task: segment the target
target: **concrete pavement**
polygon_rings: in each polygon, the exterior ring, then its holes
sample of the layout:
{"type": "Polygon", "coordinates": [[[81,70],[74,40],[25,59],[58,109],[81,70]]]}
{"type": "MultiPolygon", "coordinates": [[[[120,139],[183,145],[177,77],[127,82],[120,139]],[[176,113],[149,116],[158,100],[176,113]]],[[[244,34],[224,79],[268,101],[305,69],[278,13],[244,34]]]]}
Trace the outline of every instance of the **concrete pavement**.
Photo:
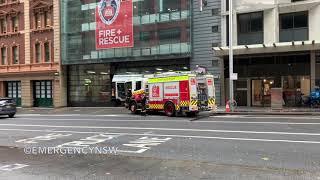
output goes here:
{"type": "Polygon", "coordinates": [[[56,113],[34,113],[17,114],[17,118],[12,119],[0,118],[0,179],[57,179],[118,179],[239,179],[243,180],[258,179],[320,179],[320,135],[319,131],[320,123],[320,116],[251,116],[247,115],[205,116],[198,119],[181,117],[171,118],[156,115],[148,116],[136,116],[126,113],[90,114],[81,112],[68,114],[56,113]],[[25,154],[25,147],[49,147],[66,146],[71,144],[80,147],[90,144],[90,147],[117,147],[117,154],[64,155],[60,154],[25,154]]]}

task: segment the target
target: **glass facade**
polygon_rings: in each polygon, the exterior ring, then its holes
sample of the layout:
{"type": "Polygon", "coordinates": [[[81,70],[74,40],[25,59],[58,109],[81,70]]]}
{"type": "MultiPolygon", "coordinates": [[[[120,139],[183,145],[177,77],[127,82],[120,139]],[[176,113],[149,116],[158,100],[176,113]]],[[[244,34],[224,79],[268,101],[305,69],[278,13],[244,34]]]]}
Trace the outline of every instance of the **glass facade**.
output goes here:
{"type": "Polygon", "coordinates": [[[105,106],[110,104],[111,96],[111,90],[110,75],[107,69],[109,69],[109,65],[101,64],[91,64],[89,65],[81,65],[69,66],[68,71],[68,97],[69,97],[68,101],[70,106],[105,106]]]}
{"type": "Polygon", "coordinates": [[[61,11],[62,23],[62,61],[64,65],[73,64],[116,62],[130,61],[151,60],[155,60],[159,57],[169,59],[176,59],[182,56],[191,56],[190,49],[190,24],[191,20],[190,15],[190,0],[133,0],[134,48],[124,48],[100,50],[96,50],[95,45],[95,30],[96,26],[95,19],[95,9],[99,0],[88,0],[84,1],[74,0],[61,0],[62,7],[61,11]]]}

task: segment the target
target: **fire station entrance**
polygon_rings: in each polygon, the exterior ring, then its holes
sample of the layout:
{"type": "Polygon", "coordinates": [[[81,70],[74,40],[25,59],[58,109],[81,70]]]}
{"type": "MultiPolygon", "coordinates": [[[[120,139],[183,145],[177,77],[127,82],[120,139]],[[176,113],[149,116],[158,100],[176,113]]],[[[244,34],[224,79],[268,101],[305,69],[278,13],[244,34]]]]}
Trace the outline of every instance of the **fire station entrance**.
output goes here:
{"type": "Polygon", "coordinates": [[[6,82],[6,96],[15,100],[17,106],[21,106],[21,82],[19,81],[10,81],[6,82]]]}
{"type": "Polygon", "coordinates": [[[35,81],[33,82],[34,90],[34,106],[37,107],[52,107],[53,105],[52,85],[52,81],[50,80],[44,80],[42,81],[35,81]]]}

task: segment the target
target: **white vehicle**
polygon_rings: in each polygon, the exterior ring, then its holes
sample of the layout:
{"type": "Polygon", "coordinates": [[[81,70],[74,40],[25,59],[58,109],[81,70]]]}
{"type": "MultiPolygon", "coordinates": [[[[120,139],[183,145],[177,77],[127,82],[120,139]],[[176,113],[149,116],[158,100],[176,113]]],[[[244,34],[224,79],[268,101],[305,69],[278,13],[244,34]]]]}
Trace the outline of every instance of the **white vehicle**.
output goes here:
{"type": "Polygon", "coordinates": [[[126,99],[128,90],[131,89],[131,92],[138,90],[145,86],[144,75],[140,74],[128,74],[126,75],[114,75],[113,79],[112,80],[112,93],[113,101],[117,104],[119,105],[124,103],[126,99]]]}

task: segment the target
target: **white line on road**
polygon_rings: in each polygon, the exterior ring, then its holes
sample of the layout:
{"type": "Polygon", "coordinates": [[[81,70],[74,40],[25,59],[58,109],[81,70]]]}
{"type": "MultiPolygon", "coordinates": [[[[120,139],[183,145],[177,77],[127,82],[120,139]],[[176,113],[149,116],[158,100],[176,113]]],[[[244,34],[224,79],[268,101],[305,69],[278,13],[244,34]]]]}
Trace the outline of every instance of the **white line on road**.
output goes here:
{"type": "Polygon", "coordinates": [[[28,116],[32,116],[30,117],[34,116],[51,117],[69,117],[76,116],[93,117],[110,117],[131,116],[128,114],[112,114],[104,115],[88,114],[19,114],[19,117],[28,116]]]}
{"type": "Polygon", "coordinates": [[[210,120],[212,121],[204,120],[200,120],[192,122],[191,122],[187,119],[182,119],[178,120],[170,119],[151,120],[151,119],[146,120],[146,119],[141,120],[137,120],[131,119],[133,120],[127,119],[89,119],[85,118],[79,119],[43,119],[25,118],[17,118],[14,120],[23,120],[42,121],[87,121],[106,122],[174,122],[193,123],[213,123],[232,124],[267,124],[286,125],[320,125],[320,121],[319,123],[313,122],[282,122],[262,121],[224,121],[210,120]]]}
{"type": "Polygon", "coordinates": [[[320,136],[320,133],[305,133],[285,132],[270,132],[250,131],[241,131],[225,130],[205,129],[186,129],[166,128],[162,128],[142,127],[118,127],[112,126],[108,127],[100,126],[68,126],[48,125],[37,125],[17,124],[0,124],[0,126],[4,126],[25,127],[36,127],[57,128],[71,128],[76,129],[74,128],[83,129],[113,129],[134,130],[148,130],[169,131],[178,131],[199,132],[208,132],[229,133],[233,133],[254,134],[266,134],[287,135],[294,135],[313,136],[320,136]]]}
{"type": "Polygon", "coordinates": [[[318,116],[255,116],[239,115],[226,115],[224,116],[220,115],[222,116],[209,116],[212,118],[227,118],[244,119],[313,119],[320,120],[320,117],[318,116]]]}
{"type": "Polygon", "coordinates": [[[115,133],[97,132],[93,132],[73,131],[59,131],[41,130],[37,130],[17,129],[0,129],[0,131],[8,131],[37,132],[45,132],[60,133],[64,133],[83,134],[99,134],[103,133],[110,134],[119,135],[138,136],[148,136],[163,137],[167,137],[186,138],[205,139],[227,140],[242,141],[249,141],[268,142],[275,142],[294,143],[313,144],[320,144],[320,141],[302,141],[279,139],[266,139],[246,138],[236,138],[228,137],[208,136],[192,136],[184,135],[164,134],[159,134],[133,133],[124,133],[126,134],[120,133],[115,133]]]}

